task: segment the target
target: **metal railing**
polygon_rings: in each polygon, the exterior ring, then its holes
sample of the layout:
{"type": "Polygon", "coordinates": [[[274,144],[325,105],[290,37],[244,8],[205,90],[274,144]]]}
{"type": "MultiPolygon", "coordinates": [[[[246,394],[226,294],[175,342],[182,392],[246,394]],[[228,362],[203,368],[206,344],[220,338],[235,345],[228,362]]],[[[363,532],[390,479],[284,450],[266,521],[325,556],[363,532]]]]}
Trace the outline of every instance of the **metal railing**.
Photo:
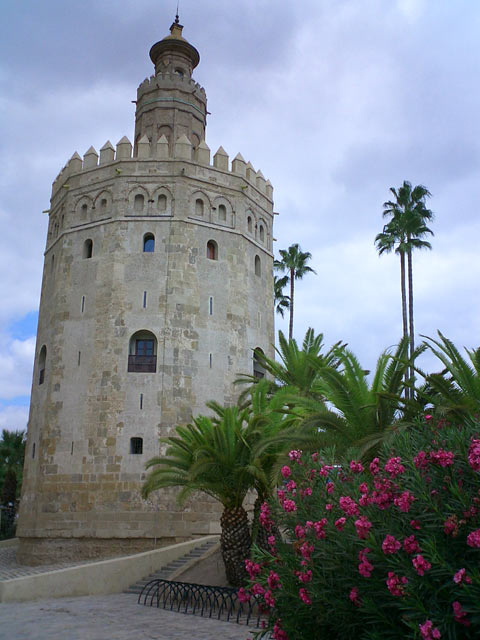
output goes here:
{"type": "Polygon", "coordinates": [[[259,604],[253,595],[248,603],[239,602],[236,588],[211,586],[158,579],[146,583],[138,598],[138,604],[141,604],[204,617],[215,618],[219,620],[235,622],[239,624],[248,625],[252,622],[258,629],[261,621],[268,618],[262,614],[259,604]]]}
{"type": "Polygon", "coordinates": [[[156,355],[147,356],[143,355],[128,355],[128,372],[156,372],[156,355]]]}

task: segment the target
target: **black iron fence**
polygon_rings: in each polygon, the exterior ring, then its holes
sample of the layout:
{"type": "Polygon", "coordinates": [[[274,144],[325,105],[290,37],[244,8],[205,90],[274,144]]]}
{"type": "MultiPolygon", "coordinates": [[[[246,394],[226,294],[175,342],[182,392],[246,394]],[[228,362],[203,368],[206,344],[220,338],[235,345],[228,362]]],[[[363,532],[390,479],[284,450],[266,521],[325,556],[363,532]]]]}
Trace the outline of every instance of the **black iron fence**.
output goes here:
{"type": "Polygon", "coordinates": [[[237,589],[226,587],[220,587],[172,581],[160,579],[155,579],[146,584],[143,588],[138,598],[138,603],[147,606],[155,606],[159,608],[226,621],[234,622],[245,625],[253,624],[258,628],[262,620],[268,619],[262,611],[253,595],[249,602],[241,602],[238,598],[237,589]]]}

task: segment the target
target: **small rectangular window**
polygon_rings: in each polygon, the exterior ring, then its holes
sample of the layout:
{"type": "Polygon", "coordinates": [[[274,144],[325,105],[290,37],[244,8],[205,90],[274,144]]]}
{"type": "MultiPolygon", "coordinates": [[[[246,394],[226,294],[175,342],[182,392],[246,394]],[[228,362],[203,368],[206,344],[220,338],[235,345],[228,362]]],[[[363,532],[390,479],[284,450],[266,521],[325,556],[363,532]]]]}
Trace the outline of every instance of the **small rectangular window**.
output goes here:
{"type": "Polygon", "coordinates": [[[130,453],[133,454],[142,454],[143,452],[143,438],[139,437],[134,437],[130,439],[130,453]]]}
{"type": "Polygon", "coordinates": [[[78,366],[80,366],[81,360],[81,353],[82,352],[78,351],[78,366]]]}
{"type": "Polygon", "coordinates": [[[85,309],[85,296],[82,296],[81,307],[81,313],[83,313],[85,309]]]}
{"type": "Polygon", "coordinates": [[[72,440],[71,447],[71,455],[73,455],[74,447],[74,443],[72,440]]]}
{"type": "Polygon", "coordinates": [[[147,291],[144,291],[143,294],[143,308],[146,308],[147,304],[147,291]]]}
{"type": "Polygon", "coordinates": [[[211,295],[209,298],[209,315],[213,315],[213,298],[211,295]]]}
{"type": "Polygon", "coordinates": [[[33,443],[32,450],[32,459],[35,458],[35,453],[36,445],[37,444],[33,443]]]}
{"type": "Polygon", "coordinates": [[[213,360],[212,354],[210,352],[209,357],[209,368],[212,368],[213,360]]]}
{"type": "Polygon", "coordinates": [[[41,385],[44,383],[45,375],[45,370],[44,368],[39,371],[39,380],[38,384],[41,385]]]}
{"type": "Polygon", "coordinates": [[[140,396],[140,410],[144,409],[143,408],[143,393],[141,393],[140,396]]]}

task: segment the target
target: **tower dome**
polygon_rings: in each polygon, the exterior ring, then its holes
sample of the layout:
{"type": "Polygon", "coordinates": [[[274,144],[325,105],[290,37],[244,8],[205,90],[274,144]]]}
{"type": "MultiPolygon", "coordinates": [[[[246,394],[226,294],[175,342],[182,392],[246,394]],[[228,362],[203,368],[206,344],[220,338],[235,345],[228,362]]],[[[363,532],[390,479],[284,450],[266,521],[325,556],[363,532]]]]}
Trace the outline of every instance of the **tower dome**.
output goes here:
{"type": "Polygon", "coordinates": [[[150,57],[155,67],[156,74],[167,71],[179,74],[186,74],[191,77],[193,69],[198,65],[200,58],[199,52],[182,36],[183,25],[179,24],[178,14],[175,19],[170,28],[170,34],[152,46],[150,50],[150,57]]]}

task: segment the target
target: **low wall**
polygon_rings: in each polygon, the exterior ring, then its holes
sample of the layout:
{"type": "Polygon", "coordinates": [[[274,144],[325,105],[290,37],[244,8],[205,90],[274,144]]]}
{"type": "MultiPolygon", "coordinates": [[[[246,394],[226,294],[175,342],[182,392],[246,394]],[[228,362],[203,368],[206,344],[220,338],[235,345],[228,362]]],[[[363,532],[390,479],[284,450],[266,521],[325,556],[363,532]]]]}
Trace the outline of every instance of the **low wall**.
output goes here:
{"type": "Polygon", "coordinates": [[[121,592],[134,583],[184,555],[194,548],[209,540],[218,538],[218,536],[206,536],[193,540],[130,556],[126,556],[78,566],[7,580],[0,582],[0,602],[15,602],[33,600],[43,598],[54,598],[115,593],[121,592]]]}
{"type": "Polygon", "coordinates": [[[11,538],[4,540],[0,541],[0,549],[10,547],[18,546],[19,540],[18,538],[11,538]]]}

